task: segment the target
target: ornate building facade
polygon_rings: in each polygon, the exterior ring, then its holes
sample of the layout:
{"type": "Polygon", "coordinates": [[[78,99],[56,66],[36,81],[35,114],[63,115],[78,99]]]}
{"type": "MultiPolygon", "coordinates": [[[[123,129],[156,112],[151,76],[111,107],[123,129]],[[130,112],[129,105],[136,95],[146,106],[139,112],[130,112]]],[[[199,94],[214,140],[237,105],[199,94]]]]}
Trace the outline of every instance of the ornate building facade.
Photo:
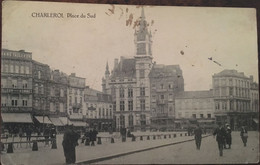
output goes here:
{"type": "Polygon", "coordinates": [[[200,123],[200,126],[205,128],[209,127],[213,128],[214,126],[215,121],[214,110],[214,106],[213,91],[211,90],[207,90],[203,91],[189,91],[179,92],[175,99],[176,117],[177,120],[175,121],[176,125],[176,128],[186,127],[186,128],[190,126],[189,124],[195,121],[194,123],[200,123]]]}
{"type": "Polygon", "coordinates": [[[151,128],[153,128],[157,130],[172,130],[176,127],[174,125],[175,117],[175,97],[178,93],[179,92],[184,91],[184,80],[182,75],[182,71],[179,66],[180,65],[162,65],[154,64],[150,73],[149,76],[151,87],[150,86],[151,102],[151,128]]]}
{"type": "Polygon", "coordinates": [[[215,114],[216,118],[216,122],[225,123],[230,123],[232,129],[235,130],[239,129],[243,125],[251,126],[252,119],[253,115],[252,110],[250,106],[251,99],[250,94],[250,78],[246,77],[243,72],[238,72],[235,70],[223,70],[223,71],[212,76],[213,84],[214,105],[215,114]]]}
{"type": "Polygon", "coordinates": [[[113,128],[114,128],[113,118],[112,99],[111,95],[105,94],[99,91],[92,89],[87,86],[84,91],[83,113],[85,121],[88,123],[90,127],[94,128],[94,127],[99,131],[107,131],[113,128]]]}
{"type": "Polygon", "coordinates": [[[127,127],[132,130],[144,130],[150,127],[150,84],[148,76],[153,65],[152,58],[153,60],[151,46],[152,48],[152,37],[151,32],[148,31],[147,27],[147,23],[145,19],[144,10],[142,9],[140,24],[138,28],[134,34],[134,40],[136,51],[134,57],[129,58],[121,57],[120,62],[118,62],[118,59],[115,59],[113,71],[110,73],[108,66],[106,67],[105,78],[103,78],[102,84],[103,92],[112,95],[113,105],[113,109],[115,117],[116,123],[116,128],[127,127]]]}
{"type": "Polygon", "coordinates": [[[1,112],[32,112],[33,106],[33,89],[32,68],[33,70],[32,61],[32,53],[26,52],[23,50],[17,51],[2,49],[1,66],[1,112]]]}
{"type": "Polygon", "coordinates": [[[40,115],[49,114],[50,110],[50,105],[49,107],[50,99],[48,98],[49,92],[49,90],[47,82],[49,81],[50,77],[50,69],[48,65],[40,63],[36,61],[34,61],[32,62],[33,70],[32,68],[33,84],[33,105],[34,113],[38,115],[40,115]]]}
{"type": "Polygon", "coordinates": [[[67,92],[68,100],[67,98],[68,112],[69,118],[72,120],[77,120],[82,121],[83,119],[83,114],[82,112],[84,95],[85,83],[85,78],[77,77],[75,73],[72,73],[72,74],[68,76],[68,88],[67,92]]]}

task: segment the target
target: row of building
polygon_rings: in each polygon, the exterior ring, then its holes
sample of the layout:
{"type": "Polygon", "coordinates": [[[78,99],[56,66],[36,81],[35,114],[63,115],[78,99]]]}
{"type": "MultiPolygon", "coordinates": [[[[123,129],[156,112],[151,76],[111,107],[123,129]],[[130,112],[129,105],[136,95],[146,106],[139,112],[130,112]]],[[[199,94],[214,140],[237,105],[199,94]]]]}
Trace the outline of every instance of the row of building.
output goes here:
{"type": "MultiPolygon", "coordinates": [[[[2,49],[1,68],[1,113],[11,113],[17,118],[17,115],[24,115],[20,113],[26,113],[37,119],[42,119],[39,124],[48,124],[49,118],[67,117],[69,122],[71,122],[75,125],[82,127],[88,125],[101,129],[106,129],[112,125],[113,115],[111,96],[92,89],[85,85],[85,78],[77,77],[75,73],[68,75],[58,70],[52,70],[48,65],[40,63],[32,59],[32,53],[23,51],[24,50],[17,51],[2,49]],[[45,123],[43,119],[41,118],[45,118],[45,123]]],[[[11,123],[20,121],[12,121],[10,114],[9,114],[7,119],[3,119],[4,122],[11,123]]],[[[30,123],[34,120],[26,122],[30,123]]]]}
{"type": "Polygon", "coordinates": [[[26,113],[36,119],[36,123],[41,124],[45,124],[50,119],[53,124],[59,125],[57,121],[60,117],[68,119],[64,123],[72,123],[76,126],[82,127],[86,126],[95,127],[100,130],[119,129],[122,127],[126,127],[132,130],[144,130],[151,129],[170,130],[186,128],[195,123],[199,122],[205,127],[212,127],[216,122],[229,123],[234,130],[238,129],[242,124],[246,124],[251,127],[256,127],[258,123],[259,105],[258,84],[254,82],[252,76],[248,77],[241,73],[234,70],[225,70],[212,76],[213,89],[202,91],[184,91],[184,80],[182,71],[179,65],[169,65],[157,64],[153,61],[152,52],[152,36],[148,29],[143,9],[142,10],[139,25],[135,31],[134,36],[134,40],[136,52],[133,57],[122,57],[114,60],[114,65],[112,71],[106,64],[105,74],[102,80],[102,92],[90,88],[86,85],[85,78],[77,77],[75,73],[68,75],[58,70],[52,70],[48,65],[40,63],[32,59],[32,53],[21,50],[17,51],[2,49],[1,68],[1,103],[2,119],[4,123],[9,123],[16,122],[19,114],[26,113]],[[6,113],[13,114],[13,117],[4,117],[6,113]]]}

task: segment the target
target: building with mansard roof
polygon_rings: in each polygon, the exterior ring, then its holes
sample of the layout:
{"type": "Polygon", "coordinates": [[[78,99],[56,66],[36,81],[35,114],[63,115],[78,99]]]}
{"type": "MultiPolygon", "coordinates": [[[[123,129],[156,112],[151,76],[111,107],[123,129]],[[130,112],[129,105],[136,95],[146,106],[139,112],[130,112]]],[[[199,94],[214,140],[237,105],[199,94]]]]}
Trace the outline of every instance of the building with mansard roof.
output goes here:
{"type": "Polygon", "coordinates": [[[110,73],[108,65],[106,67],[105,76],[102,80],[102,88],[103,92],[112,95],[113,105],[113,111],[115,118],[116,123],[116,127],[118,130],[123,127],[128,128],[132,130],[144,130],[150,128],[150,87],[149,74],[153,64],[152,61],[152,37],[151,32],[148,31],[147,24],[144,13],[144,10],[142,9],[140,24],[135,31],[134,36],[134,41],[136,53],[131,58],[121,57],[119,62],[117,58],[116,60],[115,58],[113,70],[110,73]]]}
{"type": "Polygon", "coordinates": [[[179,66],[180,65],[162,65],[154,64],[149,74],[150,83],[151,107],[151,127],[152,129],[161,130],[173,130],[175,127],[174,120],[175,122],[175,98],[178,93],[184,91],[184,80],[182,75],[182,71],[179,66]]]}
{"type": "Polygon", "coordinates": [[[245,76],[243,72],[239,72],[236,70],[230,70],[226,69],[218,73],[213,75],[212,78],[213,83],[214,107],[216,122],[221,123],[229,123],[233,130],[239,130],[242,125],[246,125],[251,128],[254,114],[250,105],[251,102],[250,93],[251,86],[249,77],[245,76]]]}

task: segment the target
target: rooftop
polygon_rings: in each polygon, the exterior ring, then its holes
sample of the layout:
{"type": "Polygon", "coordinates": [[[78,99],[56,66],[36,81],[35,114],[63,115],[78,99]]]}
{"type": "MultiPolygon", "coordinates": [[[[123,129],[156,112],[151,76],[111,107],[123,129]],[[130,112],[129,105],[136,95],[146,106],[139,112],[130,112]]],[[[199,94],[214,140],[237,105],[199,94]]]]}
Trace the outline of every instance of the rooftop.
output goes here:
{"type": "Polygon", "coordinates": [[[213,97],[213,91],[211,90],[207,90],[203,91],[189,91],[179,92],[176,96],[177,100],[179,98],[187,99],[192,98],[209,98],[213,97]]]}

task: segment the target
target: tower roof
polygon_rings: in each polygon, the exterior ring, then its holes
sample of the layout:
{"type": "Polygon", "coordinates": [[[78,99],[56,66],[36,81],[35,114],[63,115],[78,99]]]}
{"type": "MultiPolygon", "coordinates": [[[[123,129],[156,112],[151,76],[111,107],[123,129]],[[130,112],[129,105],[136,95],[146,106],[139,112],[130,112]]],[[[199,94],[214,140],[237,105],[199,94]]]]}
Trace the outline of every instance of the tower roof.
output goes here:
{"type": "Polygon", "coordinates": [[[108,63],[107,61],[105,74],[110,74],[109,69],[108,63]]]}

